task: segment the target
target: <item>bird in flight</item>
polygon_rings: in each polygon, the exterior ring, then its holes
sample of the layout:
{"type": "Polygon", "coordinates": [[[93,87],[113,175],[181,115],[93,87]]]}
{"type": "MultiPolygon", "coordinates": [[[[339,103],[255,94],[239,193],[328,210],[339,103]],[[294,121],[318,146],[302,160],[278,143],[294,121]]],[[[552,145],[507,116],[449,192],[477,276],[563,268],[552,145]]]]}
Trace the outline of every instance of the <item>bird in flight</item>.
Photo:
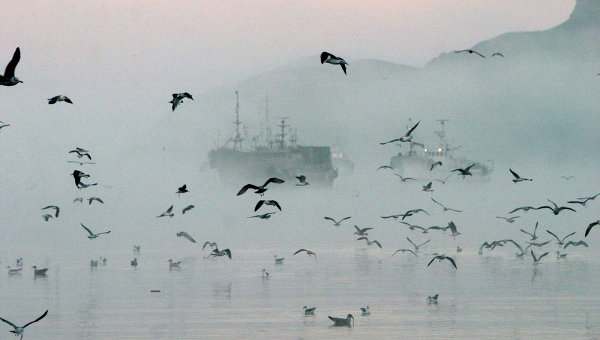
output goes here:
{"type": "Polygon", "coordinates": [[[365,240],[367,245],[369,246],[374,244],[378,246],[381,250],[382,248],[382,247],[379,241],[377,240],[370,241],[367,236],[364,236],[357,238],[356,241],[363,240],[365,240]]]}
{"type": "Polygon", "coordinates": [[[451,174],[447,176],[444,180],[438,179],[434,179],[434,180],[443,184],[445,184],[447,181],[451,176],[451,174]]]}
{"type": "Polygon", "coordinates": [[[429,184],[423,186],[422,189],[422,191],[428,192],[432,192],[435,190],[433,189],[432,188],[432,182],[427,183],[429,184]]]}
{"type": "Polygon", "coordinates": [[[340,226],[341,222],[343,221],[351,218],[350,216],[342,218],[338,221],[331,217],[324,217],[324,219],[332,221],[334,224],[334,226],[340,226]]]}
{"type": "Polygon", "coordinates": [[[557,243],[559,247],[564,244],[564,241],[569,237],[575,234],[575,232],[573,232],[567,235],[561,239],[557,235],[552,232],[548,230],[546,230],[549,234],[556,238],[557,242],[557,243]]]}
{"type": "Polygon", "coordinates": [[[232,257],[230,249],[227,249],[219,250],[216,246],[209,255],[210,256],[217,257],[226,256],[230,258],[231,259],[232,257]]]}
{"type": "Polygon", "coordinates": [[[434,256],[428,264],[427,267],[428,267],[437,259],[439,263],[440,262],[444,260],[447,260],[457,269],[456,263],[454,259],[453,258],[442,254],[443,255],[440,255],[434,256]]]}
{"type": "Polygon", "coordinates": [[[296,186],[306,186],[310,184],[305,180],[307,179],[306,176],[302,175],[298,176],[295,177],[298,179],[299,183],[296,184],[296,186]]]}
{"type": "Polygon", "coordinates": [[[530,251],[534,261],[533,264],[536,265],[540,264],[541,259],[545,256],[548,255],[548,252],[544,253],[538,257],[536,257],[532,250],[530,251]]]}
{"type": "Polygon", "coordinates": [[[401,182],[407,182],[409,180],[417,180],[414,178],[408,177],[404,177],[399,174],[395,173],[393,174],[400,178],[401,182]]]}
{"type": "Polygon", "coordinates": [[[344,73],[347,74],[346,67],[349,64],[342,58],[341,58],[334,56],[334,55],[324,51],[325,52],[322,52],[320,57],[321,61],[321,64],[328,63],[334,65],[340,65],[344,73]]]}
{"type": "Polygon", "coordinates": [[[103,200],[97,197],[90,197],[89,199],[88,197],[88,202],[90,206],[94,200],[95,201],[96,201],[100,203],[104,204],[103,200]]]}
{"type": "Polygon", "coordinates": [[[0,85],[9,86],[13,86],[23,82],[16,77],[15,76],[15,69],[20,59],[20,49],[21,48],[17,47],[10,62],[7,65],[5,69],[4,75],[0,75],[0,85]]]}
{"type": "Polygon", "coordinates": [[[197,242],[185,231],[181,231],[176,234],[179,237],[183,237],[190,241],[190,242],[195,243],[197,242]]]}
{"type": "Polygon", "coordinates": [[[593,200],[599,195],[600,195],[600,193],[593,196],[578,198],[578,201],[574,200],[566,202],[568,203],[577,204],[580,204],[585,207],[588,201],[593,200]]]}
{"type": "Polygon", "coordinates": [[[520,231],[530,236],[531,237],[531,241],[533,241],[537,239],[537,234],[536,234],[538,226],[538,222],[536,222],[533,233],[528,232],[523,229],[520,229],[520,231]]]}
{"type": "Polygon", "coordinates": [[[471,165],[463,169],[464,168],[458,168],[451,171],[452,172],[459,172],[459,175],[462,176],[463,180],[466,176],[472,176],[472,174],[470,171],[470,169],[476,164],[471,164],[471,165]]]}
{"type": "Polygon", "coordinates": [[[413,242],[409,237],[405,238],[412,244],[415,249],[414,253],[416,254],[420,253],[419,252],[420,247],[430,242],[432,240],[430,239],[418,245],[413,242]]]}
{"type": "Polygon", "coordinates": [[[522,216],[513,216],[508,218],[506,217],[496,216],[496,218],[505,220],[506,222],[511,223],[515,222],[516,219],[522,216]]]}
{"type": "Polygon", "coordinates": [[[492,54],[491,57],[498,56],[503,58],[504,56],[502,53],[496,52],[492,54]]]}
{"type": "Polygon", "coordinates": [[[76,187],[80,189],[81,187],[81,179],[85,177],[85,178],[89,178],[90,176],[78,170],[74,170],[72,174],[72,177],[73,175],[75,181],[76,187]]]}
{"type": "Polygon", "coordinates": [[[470,49],[468,49],[464,50],[454,51],[454,53],[459,53],[468,52],[469,54],[473,54],[473,53],[483,58],[487,58],[485,56],[478,52],[474,50],[470,49]]]}
{"type": "Polygon", "coordinates": [[[575,177],[571,175],[572,176],[562,176],[560,177],[568,181],[569,180],[575,177]]]}
{"type": "Polygon", "coordinates": [[[94,239],[98,237],[100,236],[98,235],[107,234],[111,232],[111,231],[102,232],[95,234],[89,229],[81,223],[80,224],[89,234],[88,238],[90,239],[94,239]]]}
{"type": "Polygon", "coordinates": [[[435,198],[431,198],[432,201],[442,207],[444,212],[448,211],[461,212],[463,211],[447,207],[434,199],[435,198]]]}
{"type": "Polygon", "coordinates": [[[553,207],[547,205],[536,208],[536,210],[544,209],[548,209],[552,211],[554,215],[558,215],[562,210],[569,210],[575,212],[577,211],[573,209],[572,208],[563,206],[564,207],[558,207],[556,203],[548,199],[549,202],[552,203],[553,207]]]}
{"type": "Polygon", "coordinates": [[[190,192],[187,190],[187,186],[185,183],[183,186],[179,187],[176,193],[179,196],[184,193],[190,192]]]}
{"type": "Polygon", "coordinates": [[[58,95],[51,98],[48,98],[48,104],[54,104],[61,101],[73,104],[73,102],[66,96],[62,95],[58,95]]]}
{"type": "Polygon", "coordinates": [[[189,205],[183,209],[182,210],[182,214],[184,214],[188,211],[194,208],[196,206],[192,205],[189,205]]]}
{"type": "Polygon", "coordinates": [[[381,142],[380,145],[383,145],[399,141],[400,142],[408,142],[412,141],[412,137],[411,133],[415,130],[418,125],[419,125],[420,121],[407,131],[405,135],[399,138],[393,139],[389,141],[385,142],[381,142]]]}
{"type": "Polygon", "coordinates": [[[432,163],[430,169],[431,172],[435,167],[436,166],[442,166],[442,162],[441,161],[437,161],[437,162],[432,163]]]}
{"type": "Polygon", "coordinates": [[[218,248],[217,245],[217,243],[215,242],[206,241],[203,246],[202,249],[203,251],[208,245],[211,248],[215,249],[218,248]]]}
{"type": "Polygon", "coordinates": [[[272,177],[267,180],[262,186],[258,186],[251,184],[247,184],[240,189],[240,190],[237,194],[238,196],[244,194],[246,191],[250,189],[255,190],[255,194],[260,194],[262,197],[267,190],[267,185],[270,183],[275,183],[280,184],[286,182],[283,180],[278,178],[272,177]]]}
{"type": "Polygon", "coordinates": [[[53,209],[54,211],[54,217],[58,217],[60,212],[60,208],[59,207],[54,205],[50,205],[43,208],[41,209],[44,210],[49,209],[53,209]]]}
{"type": "Polygon", "coordinates": [[[252,216],[247,217],[249,218],[253,218],[268,219],[272,216],[271,215],[275,214],[277,212],[270,212],[266,213],[252,216]]]}
{"type": "Polygon", "coordinates": [[[372,230],[374,228],[361,228],[356,225],[354,225],[356,232],[352,233],[361,236],[367,236],[368,234],[367,232],[368,230],[372,230]]]}
{"type": "Polygon", "coordinates": [[[600,220],[596,220],[598,221],[595,221],[589,224],[587,228],[586,229],[585,233],[585,237],[587,237],[592,228],[597,225],[600,225],[600,220]]]}
{"type": "Polygon", "coordinates": [[[45,214],[43,215],[42,216],[45,221],[47,221],[52,218],[54,217],[50,214],[45,214]]]}
{"type": "Polygon", "coordinates": [[[413,254],[414,256],[418,257],[418,255],[413,251],[409,249],[399,249],[397,250],[393,253],[391,257],[392,257],[398,252],[403,252],[401,253],[409,252],[413,254]]]}
{"type": "Polygon", "coordinates": [[[21,335],[20,339],[22,339],[25,328],[30,325],[41,320],[42,319],[47,315],[48,311],[47,309],[41,316],[34,320],[20,327],[17,326],[13,323],[3,318],[0,318],[0,320],[8,324],[13,327],[13,330],[9,331],[10,332],[17,336],[21,335]]]}
{"type": "Polygon", "coordinates": [[[564,249],[571,245],[574,246],[583,246],[588,247],[588,245],[585,241],[581,240],[579,241],[570,241],[565,244],[563,248],[564,249]]]}
{"type": "Polygon", "coordinates": [[[187,98],[193,100],[193,99],[192,95],[186,92],[182,93],[180,93],[172,94],[173,98],[169,103],[173,104],[172,105],[172,111],[174,111],[179,104],[183,102],[181,101],[185,98],[187,98]]]}
{"type": "Polygon", "coordinates": [[[157,218],[161,217],[168,216],[172,218],[174,215],[174,213],[172,213],[173,205],[171,205],[166,211],[161,214],[162,215],[157,216],[157,218]]]}
{"type": "Polygon", "coordinates": [[[303,248],[298,250],[292,255],[295,255],[301,252],[307,252],[305,253],[309,256],[314,256],[315,260],[316,263],[317,259],[317,255],[313,251],[306,249],[303,248]]]}
{"type": "Polygon", "coordinates": [[[521,177],[515,172],[511,169],[509,167],[509,170],[514,177],[514,179],[512,181],[515,183],[526,181],[532,181],[532,179],[525,178],[521,177]]]}
{"type": "Polygon", "coordinates": [[[277,207],[281,212],[282,210],[280,205],[277,201],[273,200],[259,200],[256,205],[254,211],[257,211],[260,207],[264,205],[268,205],[277,207]]]}

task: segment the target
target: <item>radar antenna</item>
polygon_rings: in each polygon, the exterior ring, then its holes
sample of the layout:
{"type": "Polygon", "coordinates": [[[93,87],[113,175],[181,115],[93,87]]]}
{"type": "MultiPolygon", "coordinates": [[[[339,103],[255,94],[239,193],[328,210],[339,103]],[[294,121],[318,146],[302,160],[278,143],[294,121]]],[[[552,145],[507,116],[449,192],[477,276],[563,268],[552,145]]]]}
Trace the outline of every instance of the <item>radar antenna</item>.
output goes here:
{"type": "Polygon", "coordinates": [[[240,134],[240,125],[242,124],[239,119],[239,100],[238,91],[235,91],[236,101],[236,120],[234,123],[236,126],[236,135],[234,139],[233,138],[234,144],[234,150],[241,150],[241,143],[243,139],[240,134]]]}

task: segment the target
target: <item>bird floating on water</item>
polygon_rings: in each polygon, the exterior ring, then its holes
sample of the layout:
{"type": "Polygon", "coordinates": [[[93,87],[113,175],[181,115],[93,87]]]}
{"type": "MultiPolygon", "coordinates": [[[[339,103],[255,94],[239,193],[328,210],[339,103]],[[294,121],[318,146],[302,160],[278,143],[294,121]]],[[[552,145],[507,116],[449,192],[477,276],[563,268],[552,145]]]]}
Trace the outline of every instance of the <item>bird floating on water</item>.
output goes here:
{"type": "Polygon", "coordinates": [[[66,96],[62,95],[58,95],[51,98],[48,98],[48,104],[54,104],[61,101],[73,104],[73,102],[66,96]]]}
{"type": "Polygon", "coordinates": [[[21,48],[17,47],[10,62],[7,65],[5,69],[4,75],[0,75],[0,85],[7,86],[13,86],[23,82],[15,76],[15,69],[20,59],[20,49],[21,48]]]}
{"type": "Polygon", "coordinates": [[[359,308],[361,309],[362,316],[367,316],[371,314],[370,308],[367,304],[367,306],[359,308]]]}
{"type": "Polygon", "coordinates": [[[36,265],[35,265],[30,268],[34,269],[34,276],[46,276],[47,274],[48,268],[42,268],[38,269],[36,265]]]}
{"type": "Polygon", "coordinates": [[[41,316],[34,320],[20,327],[15,325],[15,324],[3,318],[0,318],[0,320],[8,324],[13,327],[13,330],[9,331],[10,332],[14,334],[15,336],[19,336],[20,334],[20,339],[24,338],[23,337],[23,334],[26,327],[41,320],[42,319],[47,315],[48,311],[47,309],[41,316]]]}
{"type": "Polygon", "coordinates": [[[137,267],[138,263],[137,258],[135,258],[131,261],[130,262],[131,266],[136,267],[137,267]]]}
{"type": "Polygon", "coordinates": [[[315,315],[315,313],[316,307],[313,307],[309,308],[305,305],[304,307],[303,305],[304,314],[307,315],[315,315]]]}
{"type": "Polygon", "coordinates": [[[354,317],[351,315],[353,314],[348,314],[346,318],[340,318],[329,316],[328,317],[330,320],[334,322],[334,325],[332,326],[340,327],[338,326],[343,326],[350,327],[354,325],[354,317]]]}
{"type": "Polygon", "coordinates": [[[283,180],[278,178],[272,177],[267,180],[262,186],[258,186],[251,184],[247,184],[241,188],[239,192],[237,194],[238,196],[244,194],[248,189],[252,189],[255,190],[255,194],[260,194],[262,197],[267,190],[266,186],[270,183],[275,183],[280,184],[286,182],[283,180]]]}
{"type": "Polygon", "coordinates": [[[269,278],[269,274],[266,270],[266,269],[263,268],[262,271],[262,275],[260,276],[264,279],[268,279],[269,278]]]}
{"type": "Polygon", "coordinates": [[[344,73],[347,74],[346,69],[346,65],[348,65],[348,63],[342,58],[337,57],[332,54],[329,53],[324,51],[325,52],[322,52],[320,57],[321,61],[322,64],[327,63],[334,65],[340,65],[344,73]]]}

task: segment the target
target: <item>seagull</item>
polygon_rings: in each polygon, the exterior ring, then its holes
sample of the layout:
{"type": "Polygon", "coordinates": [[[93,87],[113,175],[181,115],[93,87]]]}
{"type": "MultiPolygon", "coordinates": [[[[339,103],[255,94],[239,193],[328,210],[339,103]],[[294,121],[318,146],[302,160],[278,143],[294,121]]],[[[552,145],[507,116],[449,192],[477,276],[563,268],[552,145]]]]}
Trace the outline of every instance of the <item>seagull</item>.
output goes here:
{"type": "Polygon", "coordinates": [[[532,179],[525,178],[521,177],[515,172],[511,169],[509,168],[510,173],[515,177],[512,181],[515,183],[521,182],[524,181],[532,181],[532,179]]]}
{"type": "Polygon", "coordinates": [[[506,217],[496,216],[496,218],[505,220],[506,222],[511,223],[515,222],[516,219],[522,216],[515,216],[508,218],[506,217]]]}
{"type": "Polygon", "coordinates": [[[94,200],[95,201],[96,201],[100,203],[104,204],[103,200],[97,197],[90,197],[89,199],[88,197],[88,202],[90,206],[94,200]]]}
{"type": "Polygon", "coordinates": [[[54,104],[58,102],[62,101],[72,104],[74,103],[66,96],[62,95],[58,95],[51,98],[48,98],[48,104],[54,104]]]}
{"type": "Polygon", "coordinates": [[[502,53],[496,52],[492,54],[491,57],[497,56],[501,57],[505,57],[504,56],[502,53]]]}
{"type": "Polygon", "coordinates": [[[524,206],[516,208],[509,212],[509,214],[515,213],[516,211],[523,210],[525,212],[529,211],[530,210],[536,210],[536,208],[531,206],[524,206]]]}
{"type": "Polygon", "coordinates": [[[383,169],[389,169],[393,171],[395,171],[395,170],[392,166],[386,165],[385,165],[378,167],[378,169],[376,171],[383,169]]]}
{"type": "Polygon", "coordinates": [[[285,259],[286,258],[280,258],[276,256],[278,255],[274,255],[274,260],[276,265],[278,265],[283,264],[283,263],[285,259]]]}
{"type": "Polygon", "coordinates": [[[81,223],[80,224],[89,234],[88,238],[90,239],[94,239],[98,237],[100,236],[98,235],[107,234],[111,232],[111,231],[102,232],[95,234],[89,229],[81,223]]]}
{"type": "Polygon", "coordinates": [[[437,161],[437,162],[432,163],[430,169],[431,172],[433,170],[435,166],[442,166],[442,162],[441,161],[437,161]]]}
{"type": "Polygon", "coordinates": [[[54,217],[50,214],[46,214],[42,215],[42,216],[45,221],[47,221],[51,218],[52,218],[54,217]]]}
{"type": "Polygon", "coordinates": [[[75,198],[73,201],[74,204],[76,202],[83,203],[83,198],[81,197],[77,197],[79,198],[75,198]]]}
{"type": "Polygon", "coordinates": [[[391,257],[392,257],[398,252],[403,252],[401,253],[409,252],[413,254],[414,256],[418,257],[418,255],[413,251],[409,249],[399,249],[397,250],[393,253],[391,257]]]}
{"type": "Polygon", "coordinates": [[[80,186],[79,189],[88,188],[86,187],[95,186],[99,183],[86,184],[82,182],[80,182],[80,186]]]}
{"type": "Polygon", "coordinates": [[[361,307],[361,312],[363,316],[366,316],[371,314],[370,309],[370,307],[368,306],[364,307],[361,307]]]}
{"type": "Polygon", "coordinates": [[[399,138],[393,139],[389,141],[385,142],[381,142],[380,145],[383,145],[399,141],[400,142],[408,142],[412,141],[412,138],[411,134],[418,125],[419,125],[420,121],[413,126],[413,127],[407,131],[405,135],[399,138]]]}
{"type": "Polygon", "coordinates": [[[457,231],[457,228],[453,221],[450,221],[448,224],[449,229],[450,227],[451,233],[450,237],[451,235],[454,238],[459,235],[461,234],[461,233],[457,231]]]}
{"type": "Polygon", "coordinates": [[[208,245],[211,248],[215,249],[217,248],[217,244],[216,242],[212,242],[206,241],[203,246],[202,249],[203,251],[208,245]]]}
{"type": "Polygon", "coordinates": [[[427,183],[429,184],[423,186],[422,189],[422,191],[429,192],[433,192],[434,190],[432,188],[432,182],[427,183]]]}
{"type": "Polygon", "coordinates": [[[138,264],[137,259],[138,258],[135,258],[131,261],[130,262],[131,266],[136,267],[137,267],[138,264]]]}
{"type": "Polygon", "coordinates": [[[48,270],[48,268],[42,268],[38,269],[35,265],[30,268],[34,269],[34,276],[46,276],[46,274],[48,270]]]}
{"type": "Polygon", "coordinates": [[[404,177],[399,174],[395,173],[393,174],[397,176],[400,178],[401,182],[407,182],[409,180],[417,180],[414,178],[408,177],[404,177]]]}
{"type": "Polygon", "coordinates": [[[305,253],[309,256],[313,255],[315,258],[315,263],[317,260],[317,255],[313,251],[302,248],[298,250],[294,253],[291,255],[295,255],[301,252],[307,252],[305,253]]]}
{"type": "Polygon", "coordinates": [[[451,171],[451,172],[455,172],[456,171],[460,173],[459,175],[462,176],[463,180],[466,176],[472,176],[472,174],[470,171],[470,169],[476,164],[471,164],[471,165],[463,169],[464,168],[458,168],[451,171]]]}
{"type": "Polygon", "coordinates": [[[86,157],[90,160],[92,160],[92,158],[88,151],[80,148],[76,148],[75,150],[72,150],[67,153],[73,153],[77,154],[77,157],[80,158],[86,157]]]}
{"type": "Polygon", "coordinates": [[[263,205],[268,205],[277,207],[280,211],[282,211],[281,207],[277,201],[273,200],[261,200],[259,201],[258,201],[255,207],[254,211],[256,211],[263,205]]]}
{"type": "Polygon", "coordinates": [[[173,104],[172,105],[172,110],[173,112],[180,103],[181,103],[184,98],[188,98],[192,100],[194,100],[193,99],[192,95],[186,92],[182,93],[180,93],[172,94],[173,98],[169,103],[173,104]]]}
{"type": "Polygon", "coordinates": [[[220,251],[216,246],[209,255],[210,256],[217,257],[224,256],[228,256],[231,260],[232,254],[231,256],[231,252],[229,249],[225,249],[220,251]]]}
{"type": "Polygon", "coordinates": [[[252,189],[256,191],[254,192],[263,196],[265,191],[267,191],[267,190],[266,186],[270,183],[276,183],[280,184],[286,182],[283,180],[278,178],[272,177],[267,180],[262,186],[256,186],[252,184],[246,184],[237,194],[238,196],[244,194],[248,189],[252,189]]]}
{"type": "Polygon", "coordinates": [[[93,261],[95,260],[90,260],[90,267],[95,268],[99,267],[98,266],[98,262],[100,261],[97,260],[93,261]]]}
{"type": "Polygon", "coordinates": [[[403,216],[402,219],[403,220],[407,217],[413,216],[413,215],[417,213],[422,212],[428,215],[431,215],[423,209],[417,208],[419,209],[412,209],[399,216],[403,216]]]}
{"type": "Polygon", "coordinates": [[[567,203],[580,204],[585,207],[588,201],[592,200],[596,200],[595,199],[600,193],[593,196],[578,198],[579,201],[574,201],[576,200],[570,201],[567,203]]]}
{"type": "Polygon", "coordinates": [[[365,240],[368,246],[375,244],[376,245],[381,249],[382,249],[382,247],[379,241],[375,240],[371,241],[365,236],[363,236],[358,238],[357,237],[356,241],[361,240],[365,240]]]}
{"type": "Polygon", "coordinates": [[[541,259],[545,256],[548,255],[548,252],[545,253],[540,256],[539,258],[535,256],[535,253],[534,255],[533,250],[531,250],[531,254],[533,258],[534,262],[534,263],[532,264],[537,265],[539,264],[541,259]]]}
{"type": "Polygon", "coordinates": [[[174,268],[179,268],[179,265],[183,262],[181,261],[175,262],[171,259],[168,260],[169,265],[169,269],[174,268]]]}
{"type": "Polygon", "coordinates": [[[553,204],[553,207],[547,206],[541,206],[535,209],[537,210],[544,209],[548,209],[552,211],[554,215],[558,215],[562,210],[570,210],[574,212],[576,212],[577,211],[569,207],[559,207],[552,201],[548,199],[549,202],[553,204]]]}
{"type": "Polygon", "coordinates": [[[17,326],[11,322],[3,318],[0,318],[0,320],[8,324],[13,327],[13,330],[9,331],[10,332],[17,336],[21,335],[20,339],[22,339],[25,328],[31,324],[32,324],[39,321],[44,318],[47,315],[48,311],[47,309],[41,316],[34,320],[20,327],[17,326]]]}
{"type": "Polygon", "coordinates": [[[0,125],[0,129],[4,128],[5,127],[12,126],[9,124],[5,124],[1,122],[0,123],[1,124],[3,125],[0,125]]]}
{"type": "Polygon", "coordinates": [[[569,180],[575,177],[573,176],[562,176],[560,177],[568,181],[569,180]]]}
{"type": "Polygon", "coordinates": [[[171,205],[166,211],[161,214],[162,215],[157,216],[157,218],[161,217],[168,216],[172,218],[174,215],[174,213],[172,213],[173,205],[171,205]]]}
{"type": "Polygon", "coordinates": [[[262,271],[262,275],[260,276],[264,279],[268,279],[269,278],[269,274],[266,270],[266,269],[263,268],[262,271]]]}
{"type": "Polygon", "coordinates": [[[566,258],[568,254],[566,253],[561,253],[560,251],[556,251],[557,257],[557,259],[566,258]]]}
{"type": "Polygon", "coordinates": [[[315,313],[316,307],[309,308],[305,305],[304,307],[303,305],[304,314],[307,315],[314,315],[315,313]]]}
{"type": "Polygon", "coordinates": [[[592,228],[597,225],[600,225],[600,220],[596,220],[598,221],[595,221],[589,224],[587,228],[586,229],[585,233],[585,237],[587,237],[592,228]]]}
{"type": "Polygon", "coordinates": [[[406,237],[407,240],[412,244],[415,249],[415,252],[414,250],[415,255],[419,253],[419,251],[420,247],[430,242],[432,240],[430,239],[418,245],[413,242],[409,237],[406,237]]]}
{"type": "Polygon", "coordinates": [[[569,245],[576,246],[583,246],[588,247],[588,245],[585,241],[581,240],[576,242],[574,241],[570,241],[565,244],[563,248],[564,249],[566,249],[569,245]]]}
{"type": "Polygon", "coordinates": [[[19,274],[22,269],[23,269],[22,267],[18,268],[16,268],[14,269],[9,266],[7,266],[8,270],[8,274],[10,275],[19,274]]]}
{"type": "Polygon", "coordinates": [[[443,180],[438,179],[434,179],[434,181],[441,182],[439,183],[445,184],[447,181],[451,176],[451,174],[449,175],[443,180]]]}
{"type": "Polygon", "coordinates": [[[335,65],[340,65],[344,73],[347,74],[346,69],[346,65],[348,65],[348,63],[342,58],[337,57],[332,54],[329,53],[324,51],[325,52],[322,52],[320,57],[321,61],[321,64],[327,63],[335,65]]]}
{"type": "Polygon", "coordinates": [[[306,186],[310,184],[306,180],[306,176],[302,175],[298,176],[295,177],[299,180],[299,183],[295,185],[297,186],[306,186]]]}
{"type": "Polygon", "coordinates": [[[456,270],[457,268],[457,267],[454,259],[448,256],[441,254],[443,255],[438,255],[433,257],[427,266],[427,267],[431,266],[429,265],[434,262],[434,260],[438,259],[439,262],[446,260],[450,261],[455,268],[456,270]]]}
{"type": "Polygon", "coordinates": [[[332,221],[334,224],[334,226],[340,226],[341,222],[343,221],[351,218],[351,216],[348,216],[343,218],[338,221],[337,221],[331,217],[324,217],[324,219],[332,221]]]}
{"type": "Polygon", "coordinates": [[[504,246],[504,241],[494,241],[491,243],[485,242],[480,246],[479,251],[479,255],[482,255],[483,251],[483,248],[490,249],[490,251],[494,249],[495,247],[500,246],[504,246]]]}
{"type": "Polygon", "coordinates": [[[447,207],[442,204],[434,199],[435,198],[431,198],[432,201],[442,207],[444,212],[448,211],[461,212],[462,212],[462,210],[458,210],[450,208],[447,207]]]}
{"type": "Polygon", "coordinates": [[[89,175],[82,172],[78,170],[74,170],[72,174],[70,174],[74,177],[75,183],[75,185],[78,187],[76,188],[81,188],[81,178],[89,178],[89,175]]]}
{"type": "Polygon", "coordinates": [[[271,215],[275,214],[277,212],[270,212],[266,213],[252,216],[247,217],[249,218],[253,218],[268,219],[272,216],[271,215]]]}
{"type": "Polygon", "coordinates": [[[141,246],[139,245],[134,245],[133,248],[133,252],[135,253],[139,253],[141,249],[141,246]]]}
{"type": "Polygon", "coordinates": [[[189,205],[182,210],[182,214],[184,214],[188,211],[194,208],[196,206],[192,205],[189,205]]]}
{"type": "Polygon", "coordinates": [[[360,228],[356,225],[354,225],[356,232],[352,233],[361,236],[366,236],[368,235],[367,231],[372,229],[374,228],[360,228]]]}
{"type": "Polygon", "coordinates": [[[427,301],[428,304],[437,304],[438,302],[438,298],[439,294],[436,294],[432,296],[428,296],[427,301]]]}
{"type": "Polygon", "coordinates": [[[50,209],[54,209],[54,217],[58,217],[59,216],[60,208],[58,206],[50,205],[51,206],[47,206],[41,209],[42,210],[50,209]]]}
{"type": "Polygon", "coordinates": [[[334,322],[334,325],[332,326],[345,326],[350,327],[354,325],[354,317],[351,315],[353,314],[348,314],[346,318],[340,318],[329,316],[328,317],[330,320],[334,322]],[[351,322],[352,319],[352,324],[351,322]]]}
{"type": "Polygon", "coordinates": [[[13,86],[23,82],[16,77],[15,76],[15,69],[20,59],[20,49],[21,48],[17,47],[10,62],[7,65],[5,69],[4,75],[0,75],[0,85],[9,86],[13,86]]]}
{"type": "Polygon", "coordinates": [[[95,162],[81,161],[68,161],[66,162],[71,163],[80,164],[78,165],[83,166],[85,164],[96,164],[95,162]]]}
{"type": "Polygon", "coordinates": [[[454,51],[454,53],[469,52],[467,53],[472,54],[474,53],[478,55],[483,58],[487,58],[485,56],[478,52],[474,50],[470,49],[468,49],[464,50],[454,51]]]}
{"type": "Polygon", "coordinates": [[[179,197],[181,193],[186,193],[188,192],[186,184],[182,185],[184,186],[179,187],[176,193],[179,197]]]}
{"type": "Polygon", "coordinates": [[[559,246],[559,247],[564,244],[564,241],[569,237],[575,234],[575,232],[573,232],[569,234],[563,238],[561,239],[555,234],[548,230],[546,230],[547,232],[548,233],[554,237],[555,237],[559,246]]]}
{"type": "Polygon", "coordinates": [[[518,243],[511,239],[506,239],[501,241],[504,243],[508,243],[509,242],[513,244],[513,245],[519,249],[520,253],[516,253],[516,256],[520,258],[524,256],[525,255],[525,251],[523,249],[518,243]]]}
{"type": "Polygon", "coordinates": [[[541,248],[542,247],[551,242],[549,241],[545,241],[547,242],[528,242],[528,243],[530,247],[533,246],[541,248]]]}
{"type": "Polygon", "coordinates": [[[181,231],[176,234],[179,237],[183,237],[190,241],[190,242],[195,243],[197,242],[186,232],[182,231],[181,231]]]}

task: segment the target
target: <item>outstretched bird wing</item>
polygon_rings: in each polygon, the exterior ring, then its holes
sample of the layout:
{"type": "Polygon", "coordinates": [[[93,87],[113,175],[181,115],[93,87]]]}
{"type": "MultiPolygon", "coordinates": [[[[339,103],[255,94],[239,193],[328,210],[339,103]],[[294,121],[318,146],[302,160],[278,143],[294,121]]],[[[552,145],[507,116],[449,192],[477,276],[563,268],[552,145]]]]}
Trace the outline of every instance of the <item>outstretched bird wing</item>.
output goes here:
{"type": "Polygon", "coordinates": [[[265,202],[265,200],[259,200],[256,205],[254,209],[254,211],[257,211],[265,202]]]}
{"type": "Polygon", "coordinates": [[[237,194],[238,196],[243,194],[249,189],[257,190],[260,188],[252,184],[248,184],[244,186],[243,186],[237,194]]]}
{"type": "Polygon", "coordinates": [[[9,79],[13,77],[14,77],[14,73],[17,65],[20,59],[20,49],[21,48],[17,47],[10,62],[7,65],[4,73],[4,77],[9,78],[9,79]]]}
{"type": "Polygon", "coordinates": [[[341,63],[340,65],[344,73],[347,74],[346,68],[345,64],[341,63]]]}
{"type": "Polygon", "coordinates": [[[457,267],[454,259],[450,257],[445,257],[445,259],[449,260],[455,268],[456,270],[457,268],[457,267]]]}
{"type": "Polygon", "coordinates": [[[587,237],[592,228],[597,225],[600,225],[600,220],[590,223],[586,229],[585,233],[585,237],[587,237]]]}
{"type": "Polygon", "coordinates": [[[434,256],[428,264],[427,267],[429,267],[434,261],[434,260],[438,258],[436,255],[435,258],[434,256]]]}
{"type": "Polygon", "coordinates": [[[515,172],[511,169],[509,167],[509,170],[511,173],[515,178],[516,179],[520,179],[520,176],[515,172]]]}
{"type": "Polygon", "coordinates": [[[276,183],[280,184],[286,182],[283,180],[278,178],[272,177],[267,180],[263,186],[267,186],[270,183],[276,183]]]}
{"type": "Polygon", "coordinates": [[[555,237],[558,243],[561,243],[561,241],[559,237],[550,231],[549,230],[545,230],[548,231],[546,232],[552,235],[554,237],[555,237]]]}
{"type": "Polygon", "coordinates": [[[383,145],[395,142],[400,140],[400,138],[395,138],[397,139],[393,139],[386,142],[380,142],[380,145],[383,145]]]}
{"type": "Polygon", "coordinates": [[[300,249],[296,251],[293,255],[295,255],[299,253],[305,251],[305,252],[309,251],[307,250],[303,248],[304,249],[300,249]]]}
{"type": "Polygon", "coordinates": [[[225,249],[221,251],[224,252],[231,260],[232,256],[230,249],[225,249]]]}
{"type": "Polygon", "coordinates": [[[324,51],[325,52],[322,52],[320,56],[321,62],[322,64],[327,60],[329,56],[336,57],[334,56],[329,53],[324,51]]]}
{"type": "Polygon", "coordinates": [[[108,234],[112,231],[105,231],[107,232],[102,232],[95,234],[97,235],[108,234]]]}
{"type": "Polygon", "coordinates": [[[14,328],[17,329],[15,328],[19,328],[16,325],[9,321],[0,317],[0,320],[10,325],[14,328]]]}
{"type": "Polygon", "coordinates": [[[181,231],[183,232],[179,232],[178,231],[177,236],[186,238],[188,240],[193,243],[196,243],[196,241],[186,232],[181,231]]]}
{"type": "Polygon", "coordinates": [[[93,236],[94,234],[93,232],[84,225],[81,223],[79,224],[91,235],[89,236],[93,236]]]}
{"type": "Polygon", "coordinates": [[[281,207],[277,201],[273,200],[271,202],[281,211],[282,211],[281,207]]]}
{"type": "Polygon", "coordinates": [[[419,125],[420,121],[416,123],[405,135],[405,137],[407,137],[413,132],[415,128],[419,125]]]}

